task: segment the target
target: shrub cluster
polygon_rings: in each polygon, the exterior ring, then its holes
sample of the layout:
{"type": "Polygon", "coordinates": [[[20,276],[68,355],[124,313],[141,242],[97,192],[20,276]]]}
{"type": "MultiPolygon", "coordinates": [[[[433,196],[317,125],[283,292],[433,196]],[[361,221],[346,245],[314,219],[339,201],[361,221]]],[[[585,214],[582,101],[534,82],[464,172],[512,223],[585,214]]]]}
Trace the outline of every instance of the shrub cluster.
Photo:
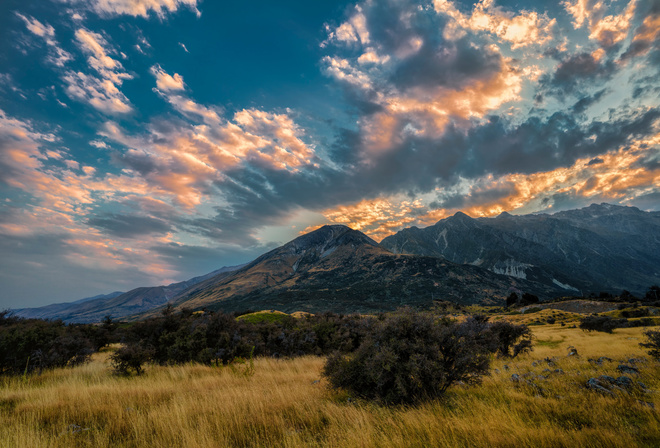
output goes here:
{"type": "Polygon", "coordinates": [[[483,375],[488,375],[492,353],[509,358],[531,350],[531,331],[526,327],[503,322],[489,324],[485,318],[477,316],[460,323],[456,321],[427,314],[405,310],[387,316],[376,324],[354,353],[348,354],[336,353],[328,357],[323,372],[333,387],[348,390],[355,395],[388,403],[411,403],[440,396],[452,385],[460,382],[471,384],[480,382],[483,375]]]}
{"type": "Polygon", "coordinates": [[[138,322],[125,330],[123,342],[129,353],[149,353],[148,359],[161,365],[182,363],[192,361],[209,365],[227,364],[237,358],[248,358],[252,356],[290,357],[309,354],[325,355],[335,351],[349,352],[357,348],[373,324],[374,318],[337,315],[329,313],[298,318],[282,314],[278,319],[236,319],[235,315],[220,312],[197,314],[186,311],[177,314],[167,309],[162,316],[138,322]]]}
{"type": "Polygon", "coordinates": [[[0,374],[17,374],[43,370],[47,368],[77,365],[86,362],[94,351],[107,344],[110,335],[109,330],[105,325],[100,326],[88,325],[66,325],[61,321],[48,321],[36,319],[26,319],[13,316],[7,311],[1,311],[0,316],[0,374]]]}
{"type": "Polygon", "coordinates": [[[592,315],[583,317],[580,321],[579,328],[585,331],[595,331],[611,333],[617,328],[643,327],[656,325],[654,319],[650,318],[644,318],[637,320],[630,320],[623,318],[617,319],[607,316],[602,316],[592,315]]]}

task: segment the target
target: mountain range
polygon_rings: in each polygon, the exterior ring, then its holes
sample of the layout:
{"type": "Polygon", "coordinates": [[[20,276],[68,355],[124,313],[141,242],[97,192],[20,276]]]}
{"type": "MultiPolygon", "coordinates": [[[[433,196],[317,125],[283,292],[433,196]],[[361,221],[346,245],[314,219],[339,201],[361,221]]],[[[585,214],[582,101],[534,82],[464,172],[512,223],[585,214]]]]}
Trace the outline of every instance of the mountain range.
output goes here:
{"type": "Polygon", "coordinates": [[[569,293],[578,294],[603,291],[617,293],[626,290],[641,296],[647,288],[660,280],[660,212],[645,212],[633,207],[616,206],[607,204],[593,204],[586,208],[549,214],[515,215],[504,213],[495,218],[472,218],[460,212],[424,229],[414,227],[403,230],[383,240],[381,246],[395,253],[401,253],[442,257],[454,262],[477,266],[496,272],[550,286],[554,284],[569,293]]]}
{"type": "Polygon", "coordinates": [[[512,292],[528,292],[544,298],[604,291],[619,293],[624,289],[641,296],[649,285],[660,283],[660,212],[645,212],[633,207],[594,204],[589,207],[552,214],[514,215],[503,213],[495,218],[472,218],[460,212],[426,228],[411,227],[386,238],[379,244],[363,233],[341,225],[323,226],[259,257],[246,265],[223,268],[200,277],[165,286],[138,288],[125,293],[114,293],[73,302],[32,309],[15,310],[16,314],[27,317],[59,318],[69,322],[96,322],[106,315],[132,320],[156,314],[168,303],[178,309],[238,311],[272,309],[288,312],[299,311],[320,312],[325,311],[370,313],[389,310],[402,306],[427,307],[435,300],[447,300],[463,304],[500,304],[512,292]]]}
{"type": "Polygon", "coordinates": [[[55,304],[37,308],[30,308],[11,310],[18,316],[29,318],[52,319],[60,319],[66,322],[79,323],[87,323],[100,322],[106,315],[115,318],[119,318],[148,311],[166,303],[188,288],[209,278],[222,278],[243,266],[230,266],[221,268],[205,275],[196,277],[188,280],[163,286],[145,287],[139,287],[127,292],[115,292],[105,295],[100,295],[79,300],[74,302],[55,304]]]}

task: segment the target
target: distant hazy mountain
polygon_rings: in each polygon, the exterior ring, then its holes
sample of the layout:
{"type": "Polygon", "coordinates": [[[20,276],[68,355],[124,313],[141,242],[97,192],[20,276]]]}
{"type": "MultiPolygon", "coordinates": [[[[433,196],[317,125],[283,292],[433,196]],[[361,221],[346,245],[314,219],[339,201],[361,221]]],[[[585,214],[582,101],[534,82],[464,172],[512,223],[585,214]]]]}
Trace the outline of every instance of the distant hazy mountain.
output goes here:
{"type": "Polygon", "coordinates": [[[482,267],[490,271],[563,288],[566,293],[609,291],[618,293],[625,289],[640,295],[651,285],[660,283],[660,212],[645,212],[633,207],[593,204],[586,208],[556,213],[552,215],[540,214],[515,216],[505,213],[495,218],[472,218],[460,212],[424,229],[414,227],[403,230],[383,240],[381,246],[395,253],[443,257],[450,261],[482,267]]]}
{"type": "Polygon", "coordinates": [[[275,309],[287,312],[298,311],[323,312],[374,312],[394,309],[405,305],[424,306],[431,304],[432,300],[450,300],[461,303],[500,303],[513,290],[530,292],[547,297],[559,293],[560,289],[555,285],[541,285],[523,279],[497,274],[476,266],[456,264],[437,257],[402,255],[393,254],[362,233],[340,225],[323,227],[300,237],[262,256],[228,276],[212,277],[182,292],[171,303],[180,308],[233,311],[275,309]]]}
{"type": "Polygon", "coordinates": [[[143,312],[166,303],[182,291],[211,277],[220,277],[228,275],[234,270],[239,269],[242,265],[221,268],[208,274],[165,286],[145,287],[140,287],[124,293],[120,292],[97,296],[68,303],[50,305],[38,308],[29,308],[12,311],[16,314],[23,317],[47,319],[61,319],[66,322],[77,323],[85,323],[100,322],[107,314],[113,318],[120,318],[137,313],[143,312]]]}
{"type": "Polygon", "coordinates": [[[107,294],[103,294],[81,299],[73,302],[58,303],[36,308],[29,308],[12,310],[14,314],[27,318],[48,319],[65,312],[69,309],[74,308],[82,303],[99,300],[109,300],[125,293],[118,291],[107,294]]]}

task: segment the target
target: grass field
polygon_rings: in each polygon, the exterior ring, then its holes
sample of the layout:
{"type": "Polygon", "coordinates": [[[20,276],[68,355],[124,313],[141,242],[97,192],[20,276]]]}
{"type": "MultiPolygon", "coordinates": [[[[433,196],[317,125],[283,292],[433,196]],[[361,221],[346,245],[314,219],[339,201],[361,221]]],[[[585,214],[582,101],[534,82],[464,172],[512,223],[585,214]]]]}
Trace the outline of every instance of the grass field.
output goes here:
{"type": "Polygon", "coordinates": [[[0,447],[174,447],[223,447],[228,446],[291,447],[315,446],[332,447],[423,447],[434,446],[461,447],[609,447],[660,446],[660,397],[660,364],[650,359],[639,346],[643,328],[617,329],[614,334],[590,333],[556,324],[532,327],[536,336],[534,352],[511,361],[494,360],[492,373],[479,387],[453,387],[443,399],[412,407],[388,407],[365,402],[342,393],[329,391],[320,373],[324,360],[313,356],[290,360],[256,359],[252,375],[245,366],[216,368],[197,365],[169,367],[149,366],[142,377],[119,377],[112,374],[107,352],[95,355],[91,363],[71,369],[60,369],[29,377],[0,378],[0,447]],[[601,375],[620,376],[616,369],[620,362],[643,357],[648,361],[636,364],[641,373],[630,377],[645,384],[649,393],[638,388],[631,394],[620,392],[614,397],[603,396],[584,387],[589,378],[601,375]],[[512,374],[529,374],[532,383],[511,381],[512,374]],[[613,359],[599,365],[587,360],[604,356],[613,359]],[[569,345],[578,349],[579,357],[567,356],[569,345]],[[555,358],[551,366],[543,359],[555,358]]]}

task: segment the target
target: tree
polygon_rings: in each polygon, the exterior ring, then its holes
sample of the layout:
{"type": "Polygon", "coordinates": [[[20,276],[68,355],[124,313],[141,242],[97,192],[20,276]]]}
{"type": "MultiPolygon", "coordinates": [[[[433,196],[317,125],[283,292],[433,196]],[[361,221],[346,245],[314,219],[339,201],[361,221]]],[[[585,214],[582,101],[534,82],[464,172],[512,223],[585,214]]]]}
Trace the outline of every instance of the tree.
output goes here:
{"type": "Polygon", "coordinates": [[[532,333],[530,328],[525,325],[517,325],[502,321],[498,321],[490,325],[489,332],[493,336],[491,340],[494,345],[493,350],[499,356],[507,358],[513,358],[520,354],[531,351],[532,347],[532,333]]]}
{"type": "Polygon", "coordinates": [[[507,298],[506,302],[506,306],[508,307],[515,306],[518,302],[519,298],[517,293],[516,292],[512,292],[507,298]]]}
{"type": "Polygon", "coordinates": [[[539,303],[539,299],[537,296],[530,293],[524,293],[522,296],[522,304],[525,305],[535,304],[539,303]]]}
{"type": "Polygon", "coordinates": [[[654,330],[649,330],[644,333],[646,340],[638,345],[651,350],[648,351],[649,355],[657,359],[660,359],[660,331],[654,330]]]}
{"type": "Polygon", "coordinates": [[[654,286],[649,287],[644,297],[644,301],[650,301],[648,302],[656,301],[660,301],[660,286],[656,285],[652,285],[654,286]]]}

